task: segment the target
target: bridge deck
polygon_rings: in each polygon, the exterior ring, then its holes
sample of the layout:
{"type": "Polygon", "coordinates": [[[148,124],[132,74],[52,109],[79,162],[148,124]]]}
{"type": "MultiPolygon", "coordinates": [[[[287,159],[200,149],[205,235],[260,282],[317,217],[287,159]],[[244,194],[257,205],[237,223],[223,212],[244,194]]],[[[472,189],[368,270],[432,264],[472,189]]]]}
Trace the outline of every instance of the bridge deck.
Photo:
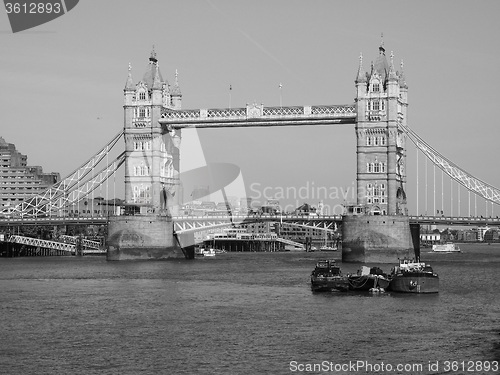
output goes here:
{"type": "MultiPolygon", "coordinates": [[[[218,221],[224,220],[228,221],[232,220],[237,223],[249,220],[278,221],[308,220],[317,222],[324,221],[329,221],[342,222],[342,215],[336,215],[312,216],[290,215],[252,215],[248,216],[242,215],[230,216],[182,216],[172,217],[175,223],[197,222],[218,221]]],[[[416,215],[409,215],[410,223],[421,224],[456,225],[471,226],[469,225],[496,226],[500,225],[500,217],[482,217],[472,216],[468,217],[444,216],[416,215]]],[[[47,217],[45,218],[0,218],[0,226],[29,225],[51,225],[74,224],[107,224],[109,217],[85,217],[75,218],[53,217],[47,217]]]]}
{"type": "Polygon", "coordinates": [[[164,109],[159,122],[166,130],[188,128],[207,128],[240,127],[285,126],[305,125],[354,124],[357,116],[355,105],[306,106],[302,107],[265,107],[262,105],[247,105],[246,108],[177,110],[164,109]]]}

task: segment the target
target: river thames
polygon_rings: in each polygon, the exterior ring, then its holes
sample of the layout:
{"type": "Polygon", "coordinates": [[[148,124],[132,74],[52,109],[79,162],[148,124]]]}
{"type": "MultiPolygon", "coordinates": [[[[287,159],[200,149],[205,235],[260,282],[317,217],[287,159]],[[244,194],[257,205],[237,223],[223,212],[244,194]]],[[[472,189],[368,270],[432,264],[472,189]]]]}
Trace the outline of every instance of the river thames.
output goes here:
{"type": "MultiPolygon", "coordinates": [[[[132,262],[107,262],[104,257],[68,257],[0,258],[0,372],[7,374],[290,374],[295,373],[378,374],[495,374],[493,361],[500,361],[500,244],[464,245],[460,254],[438,254],[422,252],[422,260],[429,262],[440,276],[440,293],[431,295],[409,295],[388,292],[376,295],[359,292],[311,293],[309,276],[318,259],[339,258],[341,252],[227,253],[208,259],[132,262]]],[[[342,272],[356,272],[360,264],[341,264],[342,272]]],[[[378,265],[388,273],[394,265],[378,265]]]]}

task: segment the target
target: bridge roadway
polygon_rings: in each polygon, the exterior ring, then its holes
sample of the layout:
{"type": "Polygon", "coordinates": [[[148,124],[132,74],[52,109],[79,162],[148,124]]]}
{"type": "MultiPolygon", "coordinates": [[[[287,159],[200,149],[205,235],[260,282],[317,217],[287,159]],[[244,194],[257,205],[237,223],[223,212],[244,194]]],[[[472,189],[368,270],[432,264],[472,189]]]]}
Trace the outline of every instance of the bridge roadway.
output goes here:
{"type": "MultiPolygon", "coordinates": [[[[267,215],[233,216],[182,216],[174,217],[174,222],[176,233],[190,232],[221,227],[226,227],[230,224],[247,223],[259,221],[264,221],[281,222],[318,229],[334,231],[342,221],[342,215],[271,215],[267,215]]],[[[435,216],[421,215],[412,215],[408,217],[411,224],[452,226],[456,225],[461,226],[500,226],[500,218],[468,217],[435,216]]]]}
{"type": "MultiPolygon", "coordinates": [[[[296,224],[310,226],[319,229],[328,229],[332,230],[332,223],[342,223],[342,215],[319,215],[315,216],[299,215],[236,215],[232,216],[222,215],[220,216],[177,216],[173,217],[176,231],[190,231],[201,230],[208,227],[214,228],[218,226],[222,227],[232,223],[236,224],[245,222],[266,221],[296,223],[296,224]]],[[[64,217],[45,217],[41,218],[0,218],[0,227],[23,225],[56,225],[77,224],[98,225],[107,224],[109,217],[76,217],[72,218],[64,217]]],[[[436,225],[483,226],[500,226],[500,217],[468,217],[417,215],[410,215],[409,218],[412,224],[436,225]]]]}

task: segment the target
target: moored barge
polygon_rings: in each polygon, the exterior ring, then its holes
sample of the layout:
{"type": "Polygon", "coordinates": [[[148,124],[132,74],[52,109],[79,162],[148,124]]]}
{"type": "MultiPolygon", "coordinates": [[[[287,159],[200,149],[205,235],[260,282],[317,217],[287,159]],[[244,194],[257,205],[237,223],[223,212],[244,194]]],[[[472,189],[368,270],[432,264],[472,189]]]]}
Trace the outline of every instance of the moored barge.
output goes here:
{"type": "Polygon", "coordinates": [[[349,282],[347,278],[341,274],[341,270],[334,260],[319,260],[311,274],[311,289],[315,292],[327,292],[337,290],[344,291],[349,290],[349,282]]]}
{"type": "Polygon", "coordinates": [[[394,267],[392,271],[389,287],[390,290],[395,292],[412,293],[439,293],[439,276],[433,271],[432,267],[424,262],[422,262],[406,259],[401,259],[398,266],[394,267]]]}

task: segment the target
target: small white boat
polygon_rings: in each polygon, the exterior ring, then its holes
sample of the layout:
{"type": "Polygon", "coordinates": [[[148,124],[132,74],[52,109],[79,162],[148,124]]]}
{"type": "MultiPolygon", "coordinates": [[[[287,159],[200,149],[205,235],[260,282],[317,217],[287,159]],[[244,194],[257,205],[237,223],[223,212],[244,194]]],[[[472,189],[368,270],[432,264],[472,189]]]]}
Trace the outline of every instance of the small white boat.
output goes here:
{"type": "Polygon", "coordinates": [[[215,257],[216,253],[216,250],[212,248],[200,248],[195,251],[195,255],[201,257],[215,257]]]}
{"type": "Polygon", "coordinates": [[[443,252],[448,253],[457,252],[461,252],[460,248],[458,246],[451,242],[449,242],[445,244],[435,245],[432,246],[432,251],[435,252],[443,252]]]}
{"type": "Polygon", "coordinates": [[[320,251],[337,251],[337,247],[327,246],[328,245],[324,245],[320,247],[320,251]]]}

